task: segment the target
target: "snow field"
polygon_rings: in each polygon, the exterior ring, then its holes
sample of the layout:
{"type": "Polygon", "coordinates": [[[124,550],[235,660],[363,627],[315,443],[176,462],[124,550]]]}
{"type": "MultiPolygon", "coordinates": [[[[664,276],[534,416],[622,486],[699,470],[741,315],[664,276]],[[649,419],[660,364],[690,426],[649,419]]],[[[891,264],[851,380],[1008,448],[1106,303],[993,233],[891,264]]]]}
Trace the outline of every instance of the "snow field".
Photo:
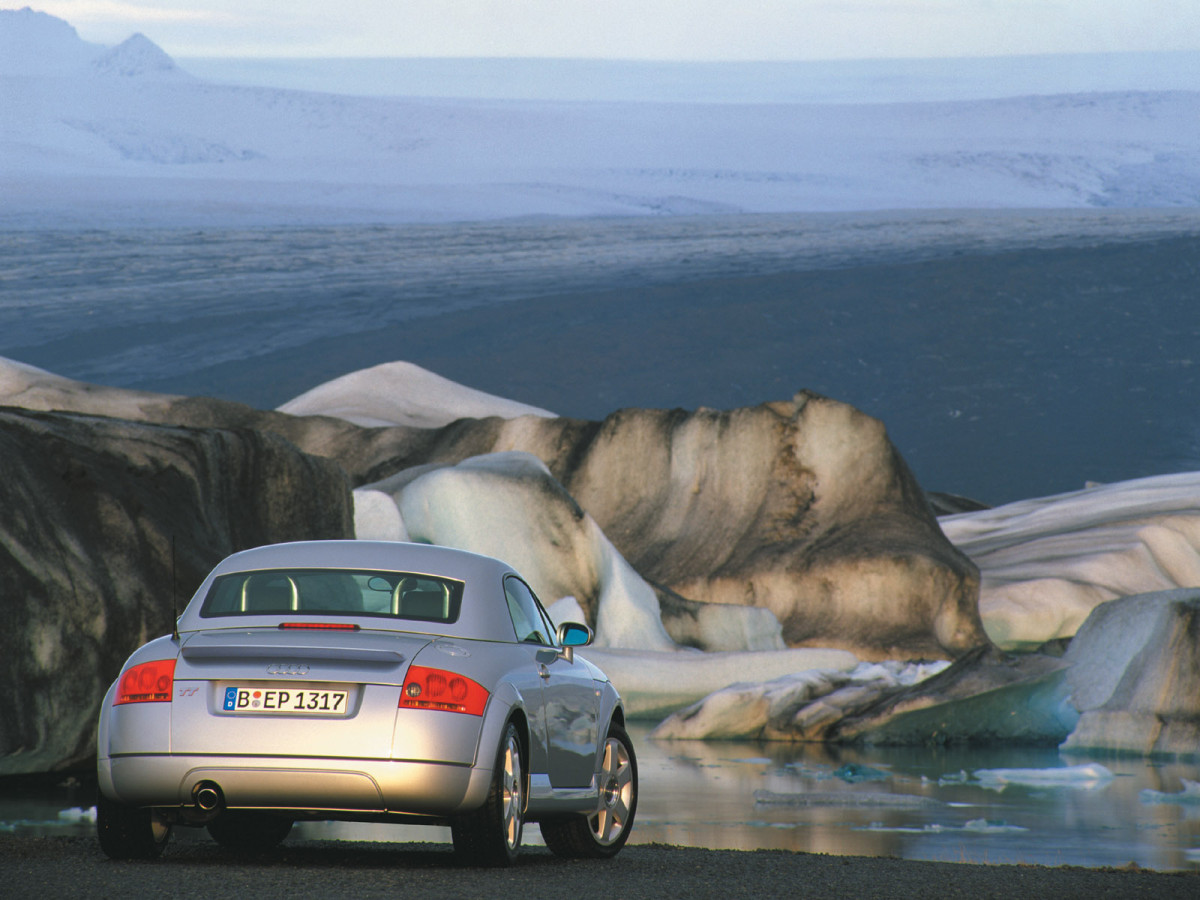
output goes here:
{"type": "Polygon", "coordinates": [[[372,97],[208,82],[190,75],[141,34],[112,49],[84,44],[62,20],[8,13],[0,21],[0,39],[10,52],[0,58],[0,118],[7,124],[0,145],[0,185],[8,198],[0,225],[261,223],[458,221],[538,216],[593,216],[959,208],[1058,208],[1200,206],[1200,93],[1176,88],[1188,83],[1177,63],[1162,77],[1106,74],[1102,65],[1086,76],[1051,77],[1056,64],[1066,73],[1077,61],[1039,61],[1061,94],[1040,94],[1012,72],[992,72],[992,90],[980,87],[984,75],[942,67],[935,82],[875,98],[865,86],[845,102],[815,102],[829,93],[781,90],[770,83],[780,74],[763,67],[757,89],[749,69],[734,72],[748,85],[734,102],[718,102],[721,69],[697,69],[692,93],[652,91],[653,101],[603,86],[630,80],[629,70],[612,65],[587,99],[523,99],[392,96],[372,97]]]}

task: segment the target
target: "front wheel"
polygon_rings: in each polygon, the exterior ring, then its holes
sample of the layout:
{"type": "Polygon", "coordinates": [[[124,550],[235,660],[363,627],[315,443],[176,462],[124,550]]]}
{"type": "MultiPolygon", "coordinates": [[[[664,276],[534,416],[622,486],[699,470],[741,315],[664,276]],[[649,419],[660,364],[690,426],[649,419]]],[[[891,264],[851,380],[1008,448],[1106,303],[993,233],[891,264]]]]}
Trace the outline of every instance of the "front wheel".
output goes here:
{"type": "Polygon", "coordinates": [[[600,793],[597,811],[585,816],[545,821],[539,825],[546,844],[557,856],[572,858],[612,858],[619,852],[628,839],[636,811],[638,790],[638,779],[636,758],[631,740],[620,725],[613,723],[606,738],[598,779],[600,793]]]}
{"type": "Polygon", "coordinates": [[[156,859],[161,855],[169,840],[171,827],[154,809],[130,807],[107,798],[101,790],[97,798],[96,819],[97,835],[102,851],[112,859],[156,859]]]}
{"type": "Polygon", "coordinates": [[[479,810],[456,817],[451,824],[452,838],[455,851],[467,863],[476,865],[499,866],[510,866],[517,857],[522,837],[525,787],[520,736],[515,725],[509,723],[497,755],[492,782],[486,802],[479,810]]]}

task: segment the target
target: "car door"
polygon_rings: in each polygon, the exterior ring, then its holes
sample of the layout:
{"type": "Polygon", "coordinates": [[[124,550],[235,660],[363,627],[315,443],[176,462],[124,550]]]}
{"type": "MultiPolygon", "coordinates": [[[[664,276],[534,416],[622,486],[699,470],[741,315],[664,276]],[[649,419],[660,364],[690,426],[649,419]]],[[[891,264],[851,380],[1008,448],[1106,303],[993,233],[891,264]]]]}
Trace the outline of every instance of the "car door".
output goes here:
{"type": "Polygon", "coordinates": [[[552,788],[585,787],[590,784],[594,771],[598,734],[599,695],[589,670],[584,664],[564,658],[555,642],[553,624],[529,587],[519,579],[511,576],[505,580],[505,590],[519,640],[536,646],[534,660],[542,688],[542,713],[545,730],[548,774],[552,788]]]}

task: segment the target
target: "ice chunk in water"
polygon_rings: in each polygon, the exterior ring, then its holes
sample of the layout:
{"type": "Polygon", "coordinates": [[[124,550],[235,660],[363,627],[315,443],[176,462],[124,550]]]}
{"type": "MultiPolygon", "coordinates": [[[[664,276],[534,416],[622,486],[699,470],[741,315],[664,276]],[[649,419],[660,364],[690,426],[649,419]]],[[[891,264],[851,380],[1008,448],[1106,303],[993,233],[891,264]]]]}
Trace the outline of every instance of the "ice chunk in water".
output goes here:
{"type": "Polygon", "coordinates": [[[1103,765],[1093,763],[1084,765],[1036,769],[982,769],[974,771],[974,776],[983,786],[991,789],[1002,790],[1011,785],[1035,787],[1060,787],[1090,789],[1105,786],[1114,777],[1112,772],[1103,765]]]}
{"type": "Polygon", "coordinates": [[[1162,792],[1151,789],[1143,789],[1139,794],[1140,801],[1144,804],[1161,804],[1165,803],[1184,804],[1200,804],[1200,783],[1181,778],[1182,789],[1179,793],[1162,792]]]}

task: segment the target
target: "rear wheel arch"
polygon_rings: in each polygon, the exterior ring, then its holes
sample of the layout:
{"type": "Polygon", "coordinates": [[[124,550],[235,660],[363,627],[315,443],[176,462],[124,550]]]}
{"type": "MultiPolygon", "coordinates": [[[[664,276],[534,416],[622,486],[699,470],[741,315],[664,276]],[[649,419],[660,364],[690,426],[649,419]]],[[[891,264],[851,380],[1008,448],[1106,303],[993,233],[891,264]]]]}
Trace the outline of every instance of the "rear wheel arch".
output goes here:
{"type": "Polygon", "coordinates": [[[516,726],[522,743],[522,749],[527,755],[529,751],[529,725],[525,710],[521,707],[513,707],[507,720],[516,726]]]}
{"type": "Polygon", "coordinates": [[[523,762],[521,730],[514,717],[505,718],[502,736],[491,772],[490,786],[484,804],[477,809],[457,815],[451,821],[452,840],[456,854],[470,865],[505,866],[514,863],[520,850],[527,796],[528,777],[523,762]]]}
{"type": "Polygon", "coordinates": [[[528,809],[531,780],[531,773],[529,764],[530,756],[530,741],[529,724],[523,708],[516,707],[511,711],[502,733],[506,733],[508,724],[513,724],[516,728],[522,755],[525,762],[523,777],[524,785],[523,808],[521,812],[525,813],[528,809]]]}
{"type": "Polygon", "coordinates": [[[527,711],[512,691],[510,696],[504,696],[503,687],[497,691],[484,715],[476,748],[475,763],[477,767],[493,767],[497,752],[504,741],[509,724],[516,729],[519,747],[523,762],[523,812],[527,811],[529,802],[531,745],[533,738],[527,711]],[[503,700],[503,708],[494,704],[496,700],[503,700]]]}

